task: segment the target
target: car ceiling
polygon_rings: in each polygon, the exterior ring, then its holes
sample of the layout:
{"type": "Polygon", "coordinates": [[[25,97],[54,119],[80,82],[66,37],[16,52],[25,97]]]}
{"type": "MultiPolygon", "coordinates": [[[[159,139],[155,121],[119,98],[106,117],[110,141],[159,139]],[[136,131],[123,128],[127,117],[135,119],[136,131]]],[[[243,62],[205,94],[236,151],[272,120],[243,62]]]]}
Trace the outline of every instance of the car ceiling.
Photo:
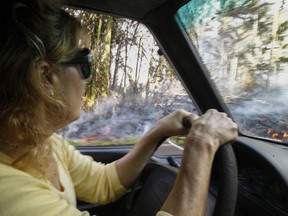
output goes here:
{"type": "Polygon", "coordinates": [[[144,18],[146,14],[158,8],[167,3],[171,3],[177,8],[178,8],[189,0],[59,0],[62,1],[64,4],[82,8],[85,9],[94,10],[99,12],[112,14],[120,16],[128,17],[133,18],[140,20],[144,18]]]}

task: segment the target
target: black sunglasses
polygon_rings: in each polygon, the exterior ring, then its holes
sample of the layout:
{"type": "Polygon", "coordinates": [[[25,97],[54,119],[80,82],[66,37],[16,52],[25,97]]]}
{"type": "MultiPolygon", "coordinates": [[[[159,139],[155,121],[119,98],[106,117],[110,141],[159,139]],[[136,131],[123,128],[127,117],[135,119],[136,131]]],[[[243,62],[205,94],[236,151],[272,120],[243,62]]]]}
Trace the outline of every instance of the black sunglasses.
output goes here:
{"type": "Polygon", "coordinates": [[[66,64],[75,64],[80,65],[81,69],[81,74],[83,79],[89,79],[91,75],[92,59],[92,55],[89,49],[88,48],[84,48],[80,50],[79,50],[72,59],[67,62],[63,63],[66,64]]]}

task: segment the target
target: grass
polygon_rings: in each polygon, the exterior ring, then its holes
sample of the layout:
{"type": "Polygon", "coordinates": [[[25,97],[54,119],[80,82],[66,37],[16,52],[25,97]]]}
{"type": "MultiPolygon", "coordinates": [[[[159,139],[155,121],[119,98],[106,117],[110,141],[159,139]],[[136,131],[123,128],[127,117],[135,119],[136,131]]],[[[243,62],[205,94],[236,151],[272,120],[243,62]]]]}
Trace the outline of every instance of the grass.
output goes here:
{"type": "Polygon", "coordinates": [[[113,145],[130,144],[135,144],[139,142],[141,138],[139,137],[125,137],[120,139],[114,140],[100,140],[82,141],[70,141],[68,142],[74,146],[100,146],[113,145]]]}
{"type": "MultiPolygon", "coordinates": [[[[74,146],[101,146],[114,145],[137,144],[140,140],[142,138],[138,137],[125,137],[120,139],[114,140],[100,140],[82,141],[77,141],[69,140],[69,143],[73,145],[74,146]]],[[[185,137],[183,136],[173,136],[175,137],[170,137],[170,140],[174,143],[178,145],[183,147],[185,142],[185,137]]]]}

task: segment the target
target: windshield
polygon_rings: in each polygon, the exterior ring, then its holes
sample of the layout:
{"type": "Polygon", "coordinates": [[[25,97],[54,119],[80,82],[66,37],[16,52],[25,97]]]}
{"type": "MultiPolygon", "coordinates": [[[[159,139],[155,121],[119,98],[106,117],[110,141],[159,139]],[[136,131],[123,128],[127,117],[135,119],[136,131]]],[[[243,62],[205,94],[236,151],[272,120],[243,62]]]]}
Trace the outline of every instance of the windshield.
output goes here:
{"type": "Polygon", "coordinates": [[[211,77],[234,119],[237,123],[241,133],[248,135],[272,139],[288,143],[288,41],[288,1],[282,0],[193,0],[178,10],[178,17],[184,28],[193,46],[198,53],[203,64],[206,66],[209,77],[211,77]]]}

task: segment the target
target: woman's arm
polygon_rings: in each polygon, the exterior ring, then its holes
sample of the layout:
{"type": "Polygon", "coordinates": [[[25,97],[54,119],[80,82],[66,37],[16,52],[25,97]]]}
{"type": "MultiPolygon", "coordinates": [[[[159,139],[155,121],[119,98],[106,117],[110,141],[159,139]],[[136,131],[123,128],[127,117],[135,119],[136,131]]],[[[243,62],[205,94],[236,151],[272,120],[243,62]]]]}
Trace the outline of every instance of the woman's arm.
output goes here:
{"type": "Polygon", "coordinates": [[[229,118],[224,113],[220,113],[215,110],[210,110],[194,122],[186,140],[182,163],[174,186],[169,196],[163,206],[161,210],[169,213],[175,216],[199,216],[205,215],[210,178],[212,163],[216,152],[220,145],[227,143],[227,142],[235,140],[237,136],[237,125],[229,118]]]}
{"type": "Polygon", "coordinates": [[[183,135],[188,134],[185,146],[181,166],[175,184],[161,210],[176,216],[191,216],[204,215],[207,203],[208,189],[210,179],[211,169],[215,153],[221,145],[236,139],[237,135],[237,126],[225,113],[221,113],[215,110],[210,110],[200,117],[182,110],[178,110],[159,121],[155,127],[147,133],[131,152],[117,161],[116,166],[121,183],[128,189],[143,169],[161,139],[166,136],[183,135]],[[188,118],[192,125],[190,129],[183,127],[183,118],[188,118]]]}
{"type": "Polygon", "coordinates": [[[147,163],[160,141],[165,137],[173,136],[178,135],[183,135],[187,134],[190,130],[183,126],[183,119],[189,116],[191,122],[199,116],[187,112],[183,110],[178,110],[160,120],[155,126],[155,127],[151,129],[129,153],[120,159],[116,162],[116,166],[117,170],[120,180],[124,187],[128,188],[132,185],[135,180],[139,175],[147,163]]]}

